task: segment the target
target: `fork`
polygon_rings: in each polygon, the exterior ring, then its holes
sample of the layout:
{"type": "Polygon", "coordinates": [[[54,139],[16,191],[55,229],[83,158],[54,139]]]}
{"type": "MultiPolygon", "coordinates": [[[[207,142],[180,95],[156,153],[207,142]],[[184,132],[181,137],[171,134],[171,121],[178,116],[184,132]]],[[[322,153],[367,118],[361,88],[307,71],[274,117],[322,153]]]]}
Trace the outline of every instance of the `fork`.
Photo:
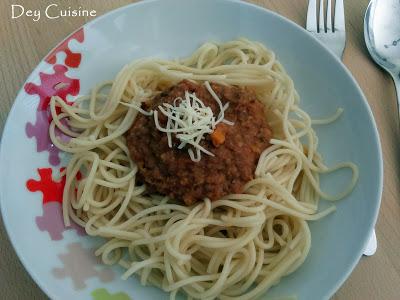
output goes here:
{"type": "Polygon", "coordinates": [[[345,46],[345,42],[346,38],[343,0],[335,0],[334,22],[332,27],[332,9],[331,0],[327,0],[326,19],[325,23],[325,17],[324,0],[319,0],[319,19],[317,16],[317,0],[309,0],[307,16],[306,29],[310,32],[338,57],[342,58],[345,46]]]}
{"type": "MultiPolygon", "coordinates": [[[[340,59],[342,58],[345,46],[346,39],[344,7],[343,0],[336,0],[333,14],[332,13],[332,4],[331,0],[327,0],[326,6],[327,7],[325,11],[324,6],[325,0],[313,0],[309,0],[307,14],[306,29],[316,38],[322,42],[325,46],[329,50],[340,59]],[[317,1],[319,2],[319,16],[317,16],[317,1]],[[334,15],[333,24],[332,21],[334,15]]],[[[363,254],[367,256],[371,256],[376,252],[377,244],[375,230],[373,230],[366,246],[364,249],[363,254]]]]}

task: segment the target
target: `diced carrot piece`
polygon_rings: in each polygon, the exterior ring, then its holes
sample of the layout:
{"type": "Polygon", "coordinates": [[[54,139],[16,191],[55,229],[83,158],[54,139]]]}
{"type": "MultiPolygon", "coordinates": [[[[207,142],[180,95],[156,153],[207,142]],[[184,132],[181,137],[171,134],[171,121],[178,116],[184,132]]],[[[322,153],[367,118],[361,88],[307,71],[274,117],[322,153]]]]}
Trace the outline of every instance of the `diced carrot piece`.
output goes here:
{"type": "Polygon", "coordinates": [[[217,126],[215,130],[211,133],[211,140],[214,146],[216,147],[224,143],[225,141],[225,131],[222,126],[217,126]]]}

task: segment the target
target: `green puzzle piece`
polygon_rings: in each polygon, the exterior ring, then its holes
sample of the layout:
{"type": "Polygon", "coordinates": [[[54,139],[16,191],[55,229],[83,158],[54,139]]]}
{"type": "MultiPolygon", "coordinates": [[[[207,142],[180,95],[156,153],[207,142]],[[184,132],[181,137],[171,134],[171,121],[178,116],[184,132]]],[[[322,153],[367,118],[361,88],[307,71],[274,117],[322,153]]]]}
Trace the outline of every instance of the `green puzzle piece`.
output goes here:
{"type": "Polygon", "coordinates": [[[91,294],[93,298],[93,300],[132,300],[126,293],[122,292],[111,294],[104,288],[93,290],[91,294]]]}

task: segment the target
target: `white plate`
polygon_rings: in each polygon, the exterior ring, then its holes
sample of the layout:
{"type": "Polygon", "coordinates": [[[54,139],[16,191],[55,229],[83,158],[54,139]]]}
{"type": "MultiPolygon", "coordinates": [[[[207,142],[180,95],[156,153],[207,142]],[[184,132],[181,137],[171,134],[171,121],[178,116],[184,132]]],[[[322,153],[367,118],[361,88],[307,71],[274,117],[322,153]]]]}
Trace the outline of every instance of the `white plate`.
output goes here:
{"type": "MultiPolygon", "coordinates": [[[[336,212],[317,222],[311,222],[312,246],[310,254],[302,267],[267,293],[272,296],[297,295],[299,299],[324,299],[330,297],[345,280],[358,261],[377,217],[382,187],[382,159],[378,135],[371,111],[358,85],[340,61],[336,58],[302,28],[274,13],[247,3],[223,0],[164,0],[143,2],[118,9],[92,21],[40,63],[30,76],[18,95],[10,114],[4,131],[0,156],[0,193],[2,213],[9,236],[23,264],[43,290],[53,299],[101,299],[101,295],[121,293],[121,299],[167,299],[168,295],[157,288],[141,286],[135,278],[124,281],[118,278],[123,270],[96,265],[90,249],[101,241],[81,235],[75,230],[64,230],[61,220],[57,192],[63,188],[54,184],[55,193],[45,192],[50,201],[42,206],[42,193],[33,191],[54,186],[46,182],[46,172],[53,171],[53,177],[64,164],[67,157],[50,147],[46,138],[46,114],[40,111],[39,96],[55,94],[53,87],[58,82],[67,82],[67,86],[58,91],[68,91],[67,99],[72,100],[76,94],[86,94],[95,83],[113,77],[124,64],[136,58],[152,56],[173,58],[188,55],[203,42],[212,40],[221,41],[242,37],[260,41],[273,50],[294,81],[302,100],[301,106],[313,116],[326,116],[336,111],[337,107],[344,107],[345,113],[335,124],[316,128],[320,141],[320,150],[328,165],[349,159],[359,165],[360,175],[359,182],[351,195],[338,203],[336,212]],[[43,180],[39,182],[38,168],[42,171],[43,180]]],[[[350,175],[344,172],[322,179],[322,187],[331,192],[343,187],[350,175]]]]}

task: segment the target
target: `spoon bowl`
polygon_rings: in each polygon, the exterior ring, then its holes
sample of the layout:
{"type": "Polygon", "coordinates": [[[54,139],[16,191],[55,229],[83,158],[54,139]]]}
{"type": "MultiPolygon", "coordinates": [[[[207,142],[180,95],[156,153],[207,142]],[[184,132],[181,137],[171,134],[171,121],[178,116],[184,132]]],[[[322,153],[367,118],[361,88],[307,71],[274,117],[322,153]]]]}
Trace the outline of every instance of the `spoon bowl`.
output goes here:
{"type": "Polygon", "coordinates": [[[396,85],[396,90],[399,86],[398,84],[400,69],[400,24],[399,20],[400,16],[400,2],[395,0],[375,0],[370,2],[366,11],[364,21],[364,36],[366,45],[371,56],[376,63],[392,75],[396,85]]]}

